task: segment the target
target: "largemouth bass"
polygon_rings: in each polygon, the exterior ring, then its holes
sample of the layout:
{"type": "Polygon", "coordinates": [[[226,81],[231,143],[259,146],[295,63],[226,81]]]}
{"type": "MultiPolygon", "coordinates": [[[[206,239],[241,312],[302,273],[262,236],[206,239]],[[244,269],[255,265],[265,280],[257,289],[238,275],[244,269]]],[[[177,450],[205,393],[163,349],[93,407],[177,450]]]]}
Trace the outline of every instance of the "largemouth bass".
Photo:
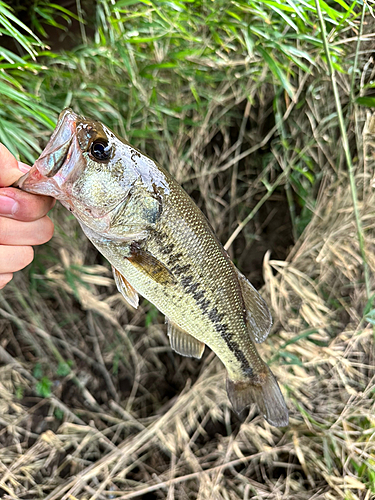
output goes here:
{"type": "Polygon", "coordinates": [[[51,196],[59,200],[78,220],[85,234],[112,265],[116,284],[125,299],[134,307],[138,306],[138,293],[155,305],[166,316],[167,330],[172,349],[182,355],[201,358],[206,344],[215,352],[227,369],[227,393],[235,411],[240,412],[252,403],[256,403],[259,409],[269,423],[276,426],[288,425],[288,412],[276,379],[257,351],[255,344],[264,341],[270,331],[272,320],[267,305],[252,285],[237,269],[215,235],[208,221],[192,200],[165,169],[137,149],[118,137],[102,123],[77,115],[68,108],[61,113],[56,127],[45,149],[30,171],[15,184],[20,188],[31,193],[51,196]]]}

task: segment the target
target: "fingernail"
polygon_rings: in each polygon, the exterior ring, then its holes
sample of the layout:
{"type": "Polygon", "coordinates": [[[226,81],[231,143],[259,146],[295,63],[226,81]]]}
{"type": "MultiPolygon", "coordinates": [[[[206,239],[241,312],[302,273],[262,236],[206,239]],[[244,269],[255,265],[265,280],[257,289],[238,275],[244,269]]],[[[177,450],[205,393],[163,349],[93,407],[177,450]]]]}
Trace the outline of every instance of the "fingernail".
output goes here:
{"type": "Polygon", "coordinates": [[[18,208],[18,201],[17,203],[14,199],[4,196],[0,195],[0,215],[14,215],[16,212],[18,208]]]}
{"type": "Polygon", "coordinates": [[[19,161],[18,163],[18,167],[21,172],[26,173],[30,170],[31,167],[28,165],[24,163],[19,161]]]}

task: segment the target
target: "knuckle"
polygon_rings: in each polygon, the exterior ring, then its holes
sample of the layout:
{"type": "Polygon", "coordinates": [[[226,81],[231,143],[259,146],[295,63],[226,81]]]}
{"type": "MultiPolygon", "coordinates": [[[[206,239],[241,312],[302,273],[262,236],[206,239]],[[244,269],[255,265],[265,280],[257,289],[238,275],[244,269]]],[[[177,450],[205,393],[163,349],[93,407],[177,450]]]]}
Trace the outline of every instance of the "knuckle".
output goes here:
{"type": "Polygon", "coordinates": [[[37,195],[32,194],[24,192],[19,192],[16,196],[17,201],[19,204],[19,208],[15,215],[16,219],[26,222],[36,221],[45,217],[48,212],[52,207],[53,201],[51,198],[45,196],[37,195]]]}
{"type": "Polygon", "coordinates": [[[44,215],[41,214],[40,203],[36,195],[32,195],[24,192],[20,192],[16,194],[16,199],[18,203],[18,208],[13,217],[17,220],[25,222],[31,222],[38,219],[44,215]]]}

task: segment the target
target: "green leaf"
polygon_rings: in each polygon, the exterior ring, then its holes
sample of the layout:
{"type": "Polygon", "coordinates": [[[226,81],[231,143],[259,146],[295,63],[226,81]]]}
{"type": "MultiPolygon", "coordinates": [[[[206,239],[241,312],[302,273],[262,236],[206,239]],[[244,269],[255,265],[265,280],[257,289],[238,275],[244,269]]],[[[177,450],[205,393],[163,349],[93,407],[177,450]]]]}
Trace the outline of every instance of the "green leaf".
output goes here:
{"type": "Polygon", "coordinates": [[[33,376],[37,379],[38,379],[42,378],[43,374],[43,371],[41,363],[37,363],[34,368],[33,371],[33,376]]]}
{"type": "Polygon", "coordinates": [[[114,10],[118,10],[123,8],[126,7],[134,5],[139,4],[139,3],[151,6],[152,4],[153,3],[147,0],[120,0],[113,6],[114,10]]]}
{"type": "Polygon", "coordinates": [[[370,324],[375,325],[375,309],[374,309],[367,313],[366,317],[365,315],[365,320],[370,323],[370,324]]]}
{"type": "Polygon", "coordinates": [[[67,362],[59,362],[58,367],[56,373],[57,376],[64,377],[68,375],[71,371],[71,367],[69,363],[67,362]]]}
{"type": "Polygon", "coordinates": [[[54,411],[54,416],[59,420],[63,420],[64,416],[64,412],[59,408],[55,408],[54,411]]]}
{"type": "Polygon", "coordinates": [[[352,8],[353,7],[349,7],[344,0],[335,0],[337,4],[338,3],[341,7],[343,7],[344,10],[350,11],[352,8]]]}
{"type": "Polygon", "coordinates": [[[45,375],[36,386],[36,391],[39,396],[45,398],[49,397],[51,394],[52,381],[47,377],[45,375]]]}
{"type": "Polygon", "coordinates": [[[261,55],[274,75],[280,82],[285,90],[292,99],[294,95],[293,89],[288,80],[286,75],[282,69],[278,64],[276,60],[274,60],[270,54],[264,49],[261,46],[257,45],[257,50],[261,55]]]}
{"type": "Polygon", "coordinates": [[[375,107],[375,97],[357,97],[359,98],[355,99],[355,103],[359,105],[372,108],[375,107]]]}
{"type": "Polygon", "coordinates": [[[157,318],[159,313],[155,306],[154,306],[151,304],[150,303],[148,312],[146,314],[145,322],[145,326],[148,327],[152,324],[153,324],[155,319],[157,318]]]}

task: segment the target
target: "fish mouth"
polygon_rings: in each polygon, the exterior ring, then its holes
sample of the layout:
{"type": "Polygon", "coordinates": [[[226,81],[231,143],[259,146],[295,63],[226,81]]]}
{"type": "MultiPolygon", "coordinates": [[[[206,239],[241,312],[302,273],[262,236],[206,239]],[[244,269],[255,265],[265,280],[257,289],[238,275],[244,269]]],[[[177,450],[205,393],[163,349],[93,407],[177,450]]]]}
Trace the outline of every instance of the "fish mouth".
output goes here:
{"type": "Polygon", "coordinates": [[[41,157],[38,161],[40,162],[44,161],[48,166],[51,165],[51,169],[44,175],[48,178],[53,177],[61,168],[68,157],[69,151],[72,141],[73,137],[72,137],[59,147],[59,148],[45,156],[41,157]]]}
{"type": "Polygon", "coordinates": [[[76,132],[77,123],[83,118],[67,108],[60,113],[56,127],[51,137],[42,153],[28,173],[27,173],[12,185],[33,194],[40,194],[50,196],[59,199],[63,198],[62,186],[78,164],[80,159],[80,149],[77,141],[76,132]]]}

